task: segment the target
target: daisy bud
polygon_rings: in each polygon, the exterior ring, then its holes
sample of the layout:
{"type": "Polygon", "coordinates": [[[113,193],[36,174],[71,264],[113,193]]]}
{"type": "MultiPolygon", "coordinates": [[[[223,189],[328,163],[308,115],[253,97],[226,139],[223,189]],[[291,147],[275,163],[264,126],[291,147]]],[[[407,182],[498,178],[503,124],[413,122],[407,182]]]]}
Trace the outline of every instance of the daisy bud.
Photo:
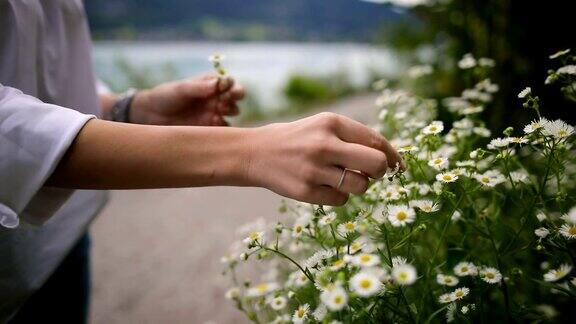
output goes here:
{"type": "Polygon", "coordinates": [[[240,259],[244,261],[248,260],[249,255],[246,253],[241,253],[240,255],[240,259]]]}
{"type": "Polygon", "coordinates": [[[281,234],[283,230],[283,225],[280,223],[278,223],[275,228],[275,231],[279,234],[281,234]]]}

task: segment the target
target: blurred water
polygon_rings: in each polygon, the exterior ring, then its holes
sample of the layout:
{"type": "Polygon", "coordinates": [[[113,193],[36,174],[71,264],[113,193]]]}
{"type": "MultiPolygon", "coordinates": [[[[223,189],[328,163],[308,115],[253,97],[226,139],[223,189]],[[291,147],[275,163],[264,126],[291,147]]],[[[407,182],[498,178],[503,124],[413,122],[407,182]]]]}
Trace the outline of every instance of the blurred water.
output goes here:
{"type": "Polygon", "coordinates": [[[277,107],[284,100],[280,90],[292,73],[302,73],[312,75],[325,75],[337,72],[346,72],[354,85],[364,85],[369,79],[371,69],[387,75],[395,75],[398,71],[399,61],[389,50],[368,45],[340,43],[249,43],[227,42],[222,43],[206,42],[96,42],[94,46],[94,60],[97,72],[100,77],[107,80],[122,80],[122,76],[115,66],[115,60],[120,56],[125,58],[136,67],[149,69],[153,72],[161,70],[168,63],[175,68],[179,78],[212,71],[211,64],[207,61],[208,56],[216,52],[226,55],[224,66],[238,81],[246,85],[261,104],[270,107],[277,107]]]}

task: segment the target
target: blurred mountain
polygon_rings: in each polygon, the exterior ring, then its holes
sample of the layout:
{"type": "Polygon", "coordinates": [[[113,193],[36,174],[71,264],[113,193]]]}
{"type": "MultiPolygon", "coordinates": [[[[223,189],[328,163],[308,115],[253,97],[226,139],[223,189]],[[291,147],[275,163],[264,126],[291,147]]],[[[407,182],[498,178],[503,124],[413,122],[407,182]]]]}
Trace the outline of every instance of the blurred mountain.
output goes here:
{"type": "Polygon", "coordinates": [[[407,18],[405,13],[394,10],[389,6],[354,0],[193,0],[87,0],[85,4],[93,34],[96,39],[196,39],[219,40],[292,40],[309,41],[313,40],[334,41],[367,41],[373,38],[380,26],[407,18]]]}

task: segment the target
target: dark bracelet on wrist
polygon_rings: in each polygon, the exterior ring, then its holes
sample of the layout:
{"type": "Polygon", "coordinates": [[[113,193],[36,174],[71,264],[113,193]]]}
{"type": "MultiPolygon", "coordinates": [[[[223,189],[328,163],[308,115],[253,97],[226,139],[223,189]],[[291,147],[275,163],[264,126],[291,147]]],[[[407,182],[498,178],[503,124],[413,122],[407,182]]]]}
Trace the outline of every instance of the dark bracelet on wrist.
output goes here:
{"type": "Polygon", "coordinates": [[[131,104],[137,92],[136,89],[131,88],[121,95],[114,105],[111,110],[112,121],[120,122],[129,123],[130,121],[129,117],[130,113],[131,104]]]}

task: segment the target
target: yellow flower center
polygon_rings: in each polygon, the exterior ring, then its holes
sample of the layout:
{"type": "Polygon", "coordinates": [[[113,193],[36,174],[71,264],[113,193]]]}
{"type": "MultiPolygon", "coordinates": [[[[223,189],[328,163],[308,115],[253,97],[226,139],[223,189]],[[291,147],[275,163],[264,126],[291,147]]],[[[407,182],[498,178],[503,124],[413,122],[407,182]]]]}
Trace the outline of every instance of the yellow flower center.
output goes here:
{"type": "Polygon", "coordinates": [[[372,286],[372,282],[371,281],[367,279],[364,279],[360,281],[360,287],[364,289],[368,289],[372,286]]]}
{"type": "Polygon", "coordinates": [[[488,177],[483,177],[481,178],[482,182],[487,183],[491,182],[490,181],[490,178],[488,177]]]}
{"type": "Polygon", "coordinates": [[[268,288],[268,284],[264,283],[263,283],[256,285],[257,292],[258,290],[261,294],[262,293],[266,292],[268,288]]]}
{"type": "Polygon", "coordinates": [[[443,178],[444,181],[450,181],[452,180],[452,176],[448,175],[444,175],[443,178]]]}
{"type": "Polygon", "coordinates": [[[401,211],[397,213],[396,218],[401,221],[406,220],[408,216],[406,212],[402,211],[401,211]]]}
{"type": "Polygon", "coordinates": [[[297,233],[303,232],[302,231],[302,226],[296,226],[295,231],[297,233]]]}
{"type": "Polygon", "coordinates": [[[305,316],[305,310],[303,309],[298,309],[297,312],[297,317],[302,318],[305,316]]]}
{"type": "Polygon", "coordinates": [[[469,271],[468,267],[465,266],[461,268],[461,272],[465,273],[469,271]]]}
{"type": "Polygon", "coordinates": [[[459,298],[463,297],[464,296],[464,292],[462,291],[457,291],[455,294],[456,297],[459,298]]]}
{"type": "Polygon", "coordinates": [[[568,233],[571,235],[576,235],[576,225],[573,225],[569,227],[568,233]]]}
{"type": "Polygon", "coordinates": [[[452,283],[452,278],[448,277],[446,277],[445,279],[444,277],[444,281],[447,285],[448,284],[452,283]]]}
{"type": "Polygon", "coordinates": [[[361,257],[360,255],[360,260],[362,263],[366,263],[370,261],[371,261],[372,257],[369,255],[362,255],[361,257]]]}
{"type": "Polygon", "coordinates": [[[442,160],[440,159],[436,159],[434,162],[434,164],[441,164],[442,162],[442,160]]]}
{"type": "Polygon", "coordinates": [[[346,223],[345,225],[345,229],[349,231],[353,230],[355,229],[355,225],[352,223],[346,223]]]}
{"type": "Polygon", "coordinates": [[[437,127],[433,126],[431,128],[430,126],[430,131],[433,132],[437,131],[437,127]]]}
{"type": "Polygon", "coordinates": [[[335,304],[342,304],[344,300],[344,298],[340,295],[336,295],[338,296],[335,296],[333,301],[334,301],[335,304]]]}
{"type": "Polygon", "coordinates": [[[400,273],[398,277],[399,277],[400,281],[404,281],[408,279],[408,274],[404,272],[403,272],[401,273],[400,273]]]}
{"type": "Polygon", "coordinates": [[[489,279],[494,279],[495,277],[495,275],[494,274],[489,272],[490,273],[486,273],[486,277],[489,279]]]}

